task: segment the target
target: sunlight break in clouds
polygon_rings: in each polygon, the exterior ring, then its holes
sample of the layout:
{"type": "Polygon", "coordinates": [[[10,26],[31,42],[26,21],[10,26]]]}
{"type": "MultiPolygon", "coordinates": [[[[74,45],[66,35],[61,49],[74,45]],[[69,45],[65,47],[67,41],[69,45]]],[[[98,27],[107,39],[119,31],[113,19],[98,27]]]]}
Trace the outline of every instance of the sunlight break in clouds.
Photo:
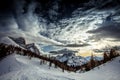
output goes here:
{"type": "MultiPolygon", "coordinates": [[[[42,37],[42,41],[45,40],[52,40],[53,42],[67,44],[81,44],[85,46],[81,46],[80,49],[94,49],[99,48],[99,49],[109,45],[112,46],[116,45],[115,43],[117,43],[118,43],[120,38],[119,33],[119,19],[120,21],[119,14],[118,16],[120,10],[117,7],[112,9],[103,10],[99,10],[95,8],[84,10],[84,8],[77,8],[72,12],[71,13],[71,17],[65,18],[61,18],[57,20],[58,16],[60,15],[59,12],[60,5],[58,4],[59,0],[58,2],[50,3],[55,5],[51,6],[53,5],[50,5],[49,9],[45,12],[43,8],[43,12],[40,13],[39,11],[37,12],[40,14],[35,13],[36,9],[38,9],[42,11],[43,6],[42,5],[37,3],[37,1],[31,0],[28,5],[27,2],[24,0],[16,0],[18,1],[14,1],[14,7],[11,8],[14,8],[10,11],[8,12],[11,14],[7,14],[7,13],[2,16],[0,20],[0,29],[2,34],[5,33],[4,35],[17,35],[25,37],[34,41],[35,43],[36,39],[38,42],[42,37]],[[110,16],[113,20],[114,21],[106,22],[107,17],[111,14],[113,15],[111,16],[110,16]],[[114,43],[110,40],[108,40],[108,38],[110,38],[117,41],[114,43]],[[49,13],[49,11],[52,11],[52,13],[49,13]],[[52,20],[56,20],[57,21],[52,21],[52,20]],[[56,8],[54,7],[57,6],[56,8]],[[39,8],[38,6],[39,4],[39,8]],[[116,17],[117,15],[117,19],[116,17]],[[34,36],[34,40],[33,38],[34,36]],[[43,38],[44,36],[44,40],[43,38]]],[[[45,7],[48,8],[48,7],[49,6],[45,7]]]]}

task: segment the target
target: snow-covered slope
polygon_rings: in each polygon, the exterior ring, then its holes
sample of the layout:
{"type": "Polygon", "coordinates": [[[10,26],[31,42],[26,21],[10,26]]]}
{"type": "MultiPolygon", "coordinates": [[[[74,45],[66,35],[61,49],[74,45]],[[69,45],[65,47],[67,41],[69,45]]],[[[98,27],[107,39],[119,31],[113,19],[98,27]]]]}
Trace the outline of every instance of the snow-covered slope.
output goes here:
{"type": "Polygon", "coordinates": [[[9,45],[20,46],[8,37],[0,37],[0,43],[4,43],[9,45]]]}
{"type": "Polygon", "coordinates": [[[119,71],[120,64],[119,59],[120,61],[120,57],[118,57],[112,61],[99,66],[99,68],[96,68],[90,71],[83,73],[78,73],[80,72],[75,73],[71,72],[70,73],[65,71],[66,72],[62,72],[62,70],[57,68],[57,69],[53,67],[52,67],[49,69],[48,65],[40,65],[40,60],[35,58],[32,58],[31,60],[27,57],[25,56],[15,55],[11,55],[7,57],[1,61],[0,62],[0,80],[119,80],[120,76],[120,69],[119,71]]]}
{"type": "Polygon", "coordinates": [[[26,48],[31,51],[37,53],[35,54],[40,54],[40,50],[38,48],[34,43],[30,43],[32,44],[28,44],[27,43],[26,48]]]}
{"type": "Polygon", "coordinates": [[[20,45],[20,46],[25,48],[26,44],[25,38],[21,37],[16,38],[10,37],[8,38],[12,39],[16,44],[20,45]]]}
{"type": "Polygon", "coordinates": [[[87,72],[82,75],[82,77],[85,77],[82,79],[88,80],[88,79],[93,80],[119,80],[120,76],[119,72],[120,74],[120,69],[119,71],[120,67],[120,61],[119,63],[120,57],[115,58],[117,59],[113,59],[113,61],[108,62],[100,66],[98,67],[100,68],[94,68],[96,69],[89,71],[91,72],[87,72]],[[86,75],[86,79],[85,78],[86,75]]]}
{"type": "Polygon", "coordinates": [[[38,44],[41,43],[45,46],[47,45],[45,44],[50,45],[48,44],[57,45],[62,44],[53,40],[48,39],[44,37],[43,38],[41,37],[42,38],[34,37],[33,40],[31,36],[30,40],[28,37],[22,37],[10,35],[14,37],[10,37],[9,35],[9,37],[5,35],[4,35],[0,37],[0,43],[4,43],[10,45],[18,46],[25,49],[32,50],[30,51],[34,52],[38,54],[42,53],[43,54],[47,52],[48,51],[44,50],[41,49],[45,47],[42,47],[38,44]],[[29,41],[31,42],[28,42],[29,41]],[[28,43],[30,44],[27,44],[28,43]]]}

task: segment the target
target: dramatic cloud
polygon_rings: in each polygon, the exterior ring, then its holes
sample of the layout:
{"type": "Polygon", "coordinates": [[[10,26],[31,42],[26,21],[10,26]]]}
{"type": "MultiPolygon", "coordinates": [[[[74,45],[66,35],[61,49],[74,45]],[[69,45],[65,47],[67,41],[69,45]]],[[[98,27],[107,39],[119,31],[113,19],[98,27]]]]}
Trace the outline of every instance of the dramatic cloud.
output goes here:
{"type": "Polygon", "coordinates": [[[88,33],[92,33],[93,34],[92,38],[99,40],[101,39],[108,38],[119,39],[120,41],[120,23],[114,22],[110,21],[112,22],[106,22],[101,25],[101,27],[97,28],[98,29],[88,31],[88,33]]]}
{"type": "MultiPolygon", "coordinates": [[[[58,3],[59,1],[63,1],[64,0],[60,0],[57,2],[52,1],[52,2],[49,0],[48,1],[47,3],[43,0],[43,4],[42,5],[42,0],[40,2],[37,0],[11,0],[7,2],[7,0],[1,0],[5,2],[1,3],[0,4],[0,5],[5,4],[4,6],[0,6],[0,36],[16,36],[21,37],[19,36],[25,37],[32,41],[37,42],[35,41],[40,42],[39,40],[42,39],[42,41],[46,40],[49,38],[53,39],[52,43],[54,40],[59,41],[57,42],[61,41],[61,43],[70,44],[72,43],[73,45],[74,43],[81,44],[81,43],[90,44],[81,47],[91,48],[92,45],[92,47],[94,46],[95,48],[98,44],[101,44],[100,40],[103,39],[104,39],[111,41],[111,42],[116,40],[116,42],[119,42],[120,38],[120,32],[119,34],[120,28],[120,23],[116,22],[105,22],[102,24],[101,24],[106,18],[110,13],[118,13],[117,18],[119,22],[120,18],[118,18],[120,11],[119,7],[116,7],[112,9],[106,10],[99,10],[95,8],[92,7],[92,8],[86,5],[87,6],[76,6],[77,2],[73,5],[73,3],[72,2],[68,3],[66,3],[70,1],[66,0],[67,2],[63,4],[58,3]],[[52,5],[49,3],[54,3],[54,5],[52,5]],[[100,24],[102,25],[95,25],[97,24],[101,23],[100,24]],[[45,5],[48,3],[50,4],[49,5],[45,5]],[[74,8],[72,11],[72,7],[74,8]],[[43,36],[45,36],[44,38],[43,40],[43,36]],[[96,43],[97,41],[100,43],[96,43]],[[68,14],[73,13],[70,15],[68,14]],[[61,18],[65,17],[64,18],[64,19],[61,18]],[[60,18],[59,19],[59,20],[56,19],[60,18]]],[[[109,42],[108,41],[105,43],[109,44],[109,42]]],[[[104,44],[103,44],[100,46],[104,46],[104,44]]]]}
{"type": "MultiPolygon", "coordinates": [[[[0,6],[0,12],[1,10],[0,15],[0,40],[4,38],[5,37],[9,36],[16,37],[24,37],[26,39],[27,43],[33,43],[33,42],[37,43],[41,43],[56,44],[61,44],[55,41],[42,36],[41,36],[39,32],[41,31],[41,27],[43,26],[43,23],[39,24],[38,19],[38,18],[34,13],[34,11],[36,4],[34,1],[30,3],[31,4],[27,6],[28,8],[26,13],[24,13],[23,8],[24,10],[25,0],[15,0],[14,3],[15,4],[11,6],[15,6],[10,8],[12,9],[9,10],[9,7],[12,5],[1,6],[3,7],[0,6]]],[[[7,4],[7,1],[5,0],[4,4],[7,4]]],[[[13,2],[10,3],[13,4],[13,2]]],[[[8,4],[10,4],[9,2],[8,4]]]]}
{"type": "MultiPolygon", "coordinates": [[[[35,4],[34,2],[30,4],[29,8],[28,6],[28,11],[27,13],[23,13],[23,9],[25,1],[23,0],[18,0],[13,3],[13,2],[10,3],[15,5],[13,5],[11,6],[15,6],[16,7],[11,7],[12,9],[11,8],[9,12],[8,6],[9,8],[11,5],[1,6],[3,7],[1,7],[0,18],[0,32],[8,32],[13,31],[11,32],[15,31],[16,33],[16,31],[20,32],[18,31],[30,33],[32,35],[39,35],[39,30],[40,32],[38,20],[35,14],[33,14],[34,8],[35,8],[35,4]]],[[[4,1],[4,4],[7,4],[7,1],[4,1]]]]}

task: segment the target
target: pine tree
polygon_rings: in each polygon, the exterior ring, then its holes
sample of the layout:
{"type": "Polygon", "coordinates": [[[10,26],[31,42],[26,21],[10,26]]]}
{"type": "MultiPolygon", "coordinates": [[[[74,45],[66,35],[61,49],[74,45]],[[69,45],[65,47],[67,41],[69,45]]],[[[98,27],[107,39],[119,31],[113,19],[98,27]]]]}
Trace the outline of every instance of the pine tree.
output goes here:
{"type": "Polygon", "coordinates": [[[109,59],[109,58],[106,52],[104,52],[103,57],[104,58],[103,61],[104,63],[108,61],[109,59]]]}
{"type": "Polygon", "coordinates": [[[95,66],[95,62],[93,54],[91,55],[90,66],[92,70],[95,66]]]}
{"type": "Polygon", "coordinates": [[[110,51],[110,59],[114,58],[114,50],[112,48],[110,51]]]}

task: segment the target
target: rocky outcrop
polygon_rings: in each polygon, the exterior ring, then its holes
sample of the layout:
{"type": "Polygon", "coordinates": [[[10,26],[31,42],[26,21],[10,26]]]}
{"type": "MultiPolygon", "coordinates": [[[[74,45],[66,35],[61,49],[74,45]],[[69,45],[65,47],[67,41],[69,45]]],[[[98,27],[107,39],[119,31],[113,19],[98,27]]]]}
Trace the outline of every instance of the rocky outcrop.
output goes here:
{"type": "Polygon", "coordinates": [[[26,43],[25,38],[21,37],[16,38],[10,37],[9,38],[11,39],[19,45],[24,48],[26,47],[26,43]]]}
{"type": "Polygon", "coordinates": [[[27,44],[26,46],[27,50],[29,50],[36,53],[36,54],[40,54],[40,52],[38,48],[36,47],[35,43],[30,43],[32,44],[27,44]]]}
{"type": "Polygon", "coordinates": [[[16,38],[10,37],[9,38],[11,39],[21,47],[25,48],[25,49],[29,50],[38,54],[40,54],[39,50],[35,44],[34,43],[28,44],[26,44],[25,38],[21,37],[16,38]]]}

